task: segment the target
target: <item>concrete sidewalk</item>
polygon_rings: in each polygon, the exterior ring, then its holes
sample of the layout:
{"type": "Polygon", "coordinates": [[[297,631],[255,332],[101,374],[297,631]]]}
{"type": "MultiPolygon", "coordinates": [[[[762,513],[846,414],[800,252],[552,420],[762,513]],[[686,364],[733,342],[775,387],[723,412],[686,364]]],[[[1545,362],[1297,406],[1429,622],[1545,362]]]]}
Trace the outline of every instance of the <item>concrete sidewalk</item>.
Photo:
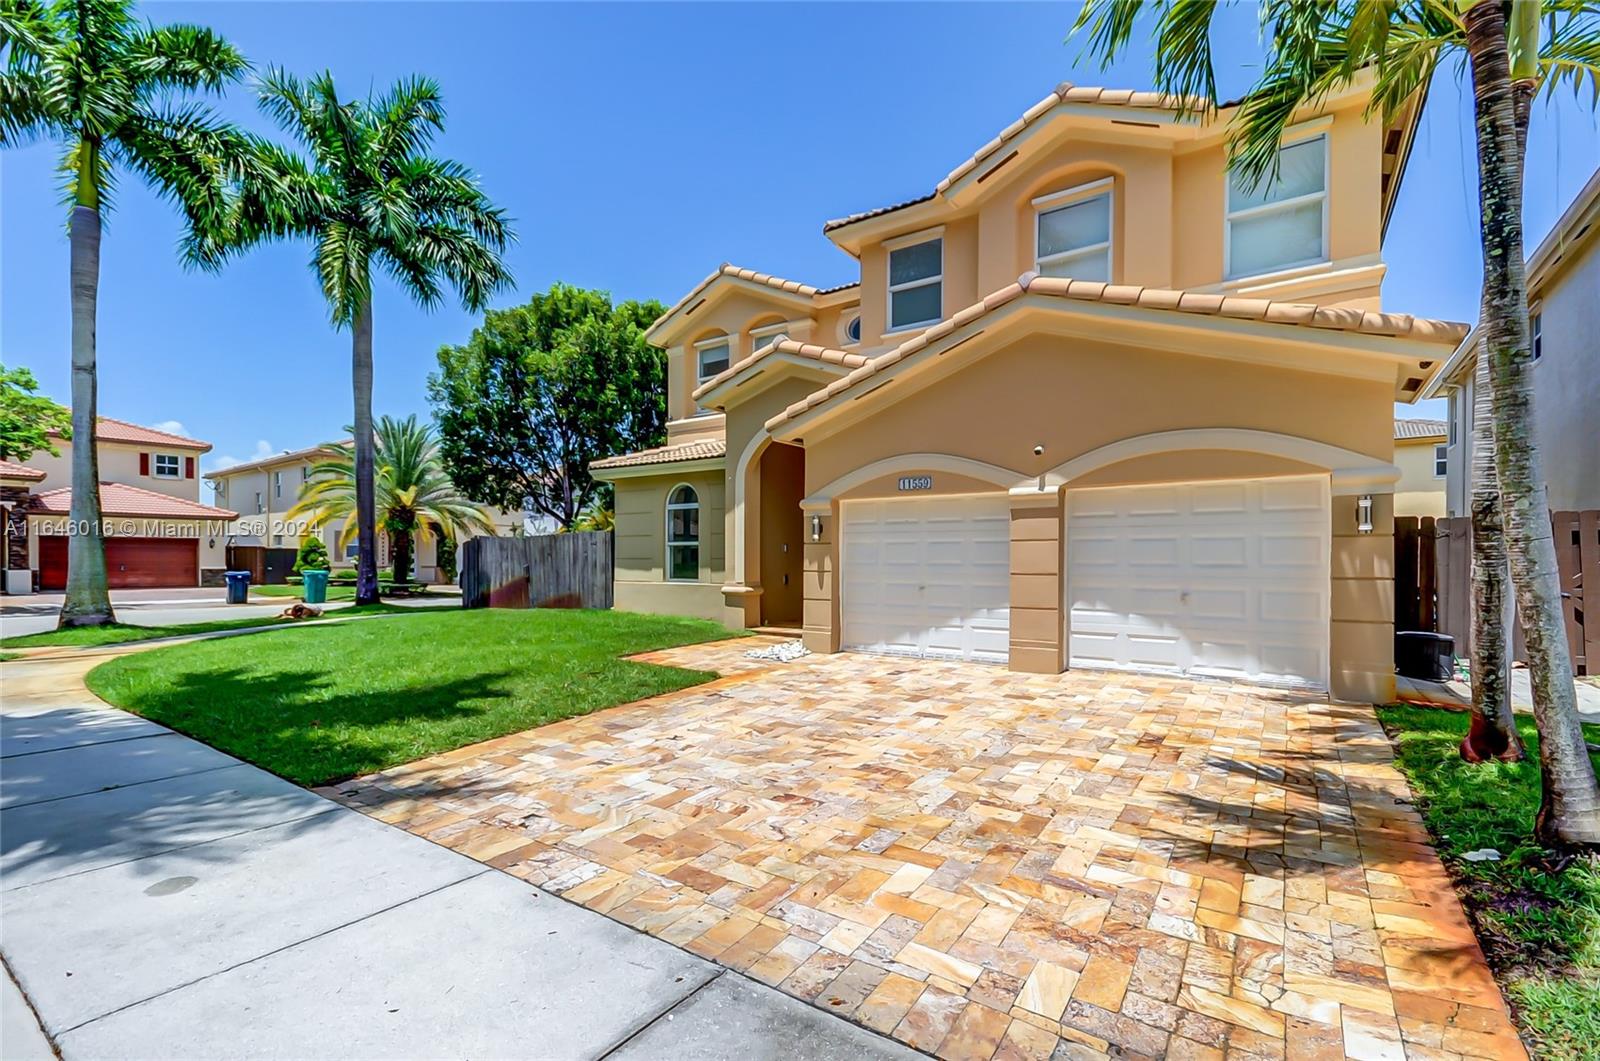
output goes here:
{"type": "Polygon", "coordinates": [[[21,989],[0,973],[0,1056],[48,1059],[51,1042],[64,1058],[257,1057],[820,1058],[912,1057],[901,1046],[453,852],[344,808],[158,725],[106,707],[82,689],[81,674],[99,658],[4,663],[5,702],[0,716],[0,951],[21,989]]]}

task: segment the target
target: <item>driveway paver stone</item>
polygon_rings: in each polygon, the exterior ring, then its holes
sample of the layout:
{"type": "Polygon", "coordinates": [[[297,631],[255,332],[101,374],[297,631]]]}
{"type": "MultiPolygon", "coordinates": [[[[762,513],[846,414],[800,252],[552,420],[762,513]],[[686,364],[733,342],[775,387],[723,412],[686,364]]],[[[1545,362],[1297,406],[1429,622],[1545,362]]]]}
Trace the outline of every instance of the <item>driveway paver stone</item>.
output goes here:
{"type": "Polygon", "coordinates": [[[979,665],[835,654],[770,665],[744,659],[750,639],[653,652],[637,659],[730,675],[698,687],[487,742],[329,788],[335,798],[919,1049],[952,1059],[1076,1056],[1443,1058],[1525,1056],[1502,999],[1371,708],[1250,686],[1109,673],[1021,674],[979,665]]]}

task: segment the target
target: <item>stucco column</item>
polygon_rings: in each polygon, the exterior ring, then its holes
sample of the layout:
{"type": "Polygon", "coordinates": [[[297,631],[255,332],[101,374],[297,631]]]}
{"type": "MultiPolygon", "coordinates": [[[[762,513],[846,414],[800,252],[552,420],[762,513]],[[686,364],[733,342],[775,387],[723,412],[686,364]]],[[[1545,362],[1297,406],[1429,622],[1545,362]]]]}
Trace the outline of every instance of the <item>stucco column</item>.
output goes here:
{"type": "Polygon", "coordinates": [[[804,545],[802,581],[803,585],[803,643],[813,653],[830,653],[838,651],[840,640],[838,581],[836,576],[838,565],[837,502],[802,502],[804,545]],[[813,518],[821,521],[813,534],[813,518]]]}
{"type": "Polygon", "coordinates": [[[1339,700],[1381,703],[1392,702],[1395,696],[1394,659],[1394,515],[1392,494],[1373,492],[1372,533],[1358,532],[1357,504],[1360,494],[1337,494],[1331,498],[1332,536],[1330,630],[1330,695],[1339,700]]]}
{"type": "Polygon", "coordinates": [[[1037,673],[1058,673],[1064,669],[1063,566],[1064,527],[1062,490],[1054,489],[1042,491],[1029,487],[1010,491],[1010,670],[1037,673]]]}

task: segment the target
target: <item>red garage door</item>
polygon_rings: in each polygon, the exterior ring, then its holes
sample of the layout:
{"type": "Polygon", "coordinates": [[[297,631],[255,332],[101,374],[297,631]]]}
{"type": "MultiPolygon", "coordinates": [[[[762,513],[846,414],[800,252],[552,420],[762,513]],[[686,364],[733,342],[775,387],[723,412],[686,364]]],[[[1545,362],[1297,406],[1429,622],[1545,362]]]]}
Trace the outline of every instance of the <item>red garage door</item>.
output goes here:
{"type": "MultiPolygon", "coordinates": [[[[111,537],[105,540],[109,588],[192,587],[198,585],[198,541],[192,539],[111,537]]],[[[67,575],[67,537],[47,536],[39,538],[40,556],[40,584],[42,590],[61,590],[65,588],[67,575]]]]}

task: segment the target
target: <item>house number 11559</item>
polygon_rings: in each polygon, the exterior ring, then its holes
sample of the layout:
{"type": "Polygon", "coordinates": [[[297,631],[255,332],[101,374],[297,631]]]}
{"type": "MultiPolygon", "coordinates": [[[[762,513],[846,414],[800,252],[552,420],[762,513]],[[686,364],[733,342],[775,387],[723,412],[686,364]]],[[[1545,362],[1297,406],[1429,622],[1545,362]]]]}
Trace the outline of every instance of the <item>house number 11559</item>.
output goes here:
{"type": "Polygon", "coordinates": [[[931,476],[910,476],[900,477],[898,481],[898,489],[903,492],[908,491],[918,491],[931,490],[933,486],[933,480],[931,476]]]}

